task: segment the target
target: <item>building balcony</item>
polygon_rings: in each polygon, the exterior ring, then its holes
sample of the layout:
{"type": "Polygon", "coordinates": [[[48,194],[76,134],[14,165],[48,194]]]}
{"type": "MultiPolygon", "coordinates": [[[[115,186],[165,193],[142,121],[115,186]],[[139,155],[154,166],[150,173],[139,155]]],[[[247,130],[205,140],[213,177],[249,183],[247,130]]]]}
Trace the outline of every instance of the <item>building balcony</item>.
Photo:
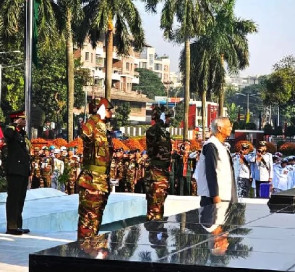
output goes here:
{"type": "Polygon", "coordinates": [[[105,53],[102,47],[96,47],[96,56],[97,54],[100,58],[101,57],[105,58],[105,53]]]}
{"type": "Polygon", "coordinates": [[[102,69],[98,69],[94,71],[94,77],[97,78],[105,78],[105,74],[103,70],[102,69]]]}
{"type": "Polygon", "coordinates": [[[132,80],[132,84],[139,84],[139,78],[138,77],[134,77],[132,80]]]}

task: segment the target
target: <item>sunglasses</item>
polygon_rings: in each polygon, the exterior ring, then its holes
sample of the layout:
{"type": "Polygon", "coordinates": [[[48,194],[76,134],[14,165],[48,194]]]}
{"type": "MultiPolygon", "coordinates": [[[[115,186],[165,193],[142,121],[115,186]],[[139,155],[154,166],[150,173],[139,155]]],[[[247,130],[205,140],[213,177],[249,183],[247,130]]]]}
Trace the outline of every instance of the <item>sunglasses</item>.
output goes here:
{"type": "Polygon", "coordinates": [[[264,151],[260,150],[257,150],[258,153],[262,153],[264,151]]]}

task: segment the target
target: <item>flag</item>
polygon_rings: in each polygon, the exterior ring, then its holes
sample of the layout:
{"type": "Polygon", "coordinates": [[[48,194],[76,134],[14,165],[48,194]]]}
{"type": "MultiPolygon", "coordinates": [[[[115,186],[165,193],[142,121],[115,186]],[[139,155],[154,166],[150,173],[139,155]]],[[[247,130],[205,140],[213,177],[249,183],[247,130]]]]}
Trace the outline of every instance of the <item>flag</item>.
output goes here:
{"type": "Polygon", "coordinates": [[[38,56],[37,51],[38,33],[38,24],[37,26],[38,20],[39,8],[40,4],[40,0],[34,0],[33,3],[33,36],[32,53],[32,58],[33,62],[37,67],[38,65],[38,56]]]}

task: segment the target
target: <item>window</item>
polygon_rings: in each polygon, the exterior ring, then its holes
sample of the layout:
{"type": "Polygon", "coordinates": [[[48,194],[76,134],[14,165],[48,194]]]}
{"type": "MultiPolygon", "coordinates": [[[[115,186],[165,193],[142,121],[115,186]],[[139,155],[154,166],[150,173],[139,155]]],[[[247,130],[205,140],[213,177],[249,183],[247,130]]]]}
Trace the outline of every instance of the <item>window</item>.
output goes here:
{"type": "Polygon", "coordinates": [[[93,53],[91,53],[91,63],[93,63],[93,53]]]}
{"type": "Polygon", "coordinates": [[[129,64],[130,63],[126,62],[126,70],[129,71],[129,64]]]}
{"type": "Polygon", "coordinates": [[[85,52],[85,61],[89,61],[89,52],[85,52]]]}
{"type": "Polygon", "coordinates": [[[148,63],[144,62],[143,61],[141,69],[142,68],[147,69],[147,64],[148,63]]]}
{"type": "Polygon", "coordinates": [[[149,54],[149,65],[152,66],[153,66],[154,55],[153,54],[149,54]]]}

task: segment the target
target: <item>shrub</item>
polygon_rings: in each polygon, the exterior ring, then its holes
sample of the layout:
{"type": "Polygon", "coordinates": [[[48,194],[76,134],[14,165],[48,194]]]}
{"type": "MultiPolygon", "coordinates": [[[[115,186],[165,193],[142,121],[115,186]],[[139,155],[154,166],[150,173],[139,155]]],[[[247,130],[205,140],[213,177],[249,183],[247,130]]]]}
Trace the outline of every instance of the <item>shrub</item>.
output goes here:
{"type": "Polygon", "coordinates": [[[285,155],[285,156],[294,155],[295,153],[295,143],[286,142],[286,144],[285,142],[282,146],[281,144],[279,151],[285,155]]]}

